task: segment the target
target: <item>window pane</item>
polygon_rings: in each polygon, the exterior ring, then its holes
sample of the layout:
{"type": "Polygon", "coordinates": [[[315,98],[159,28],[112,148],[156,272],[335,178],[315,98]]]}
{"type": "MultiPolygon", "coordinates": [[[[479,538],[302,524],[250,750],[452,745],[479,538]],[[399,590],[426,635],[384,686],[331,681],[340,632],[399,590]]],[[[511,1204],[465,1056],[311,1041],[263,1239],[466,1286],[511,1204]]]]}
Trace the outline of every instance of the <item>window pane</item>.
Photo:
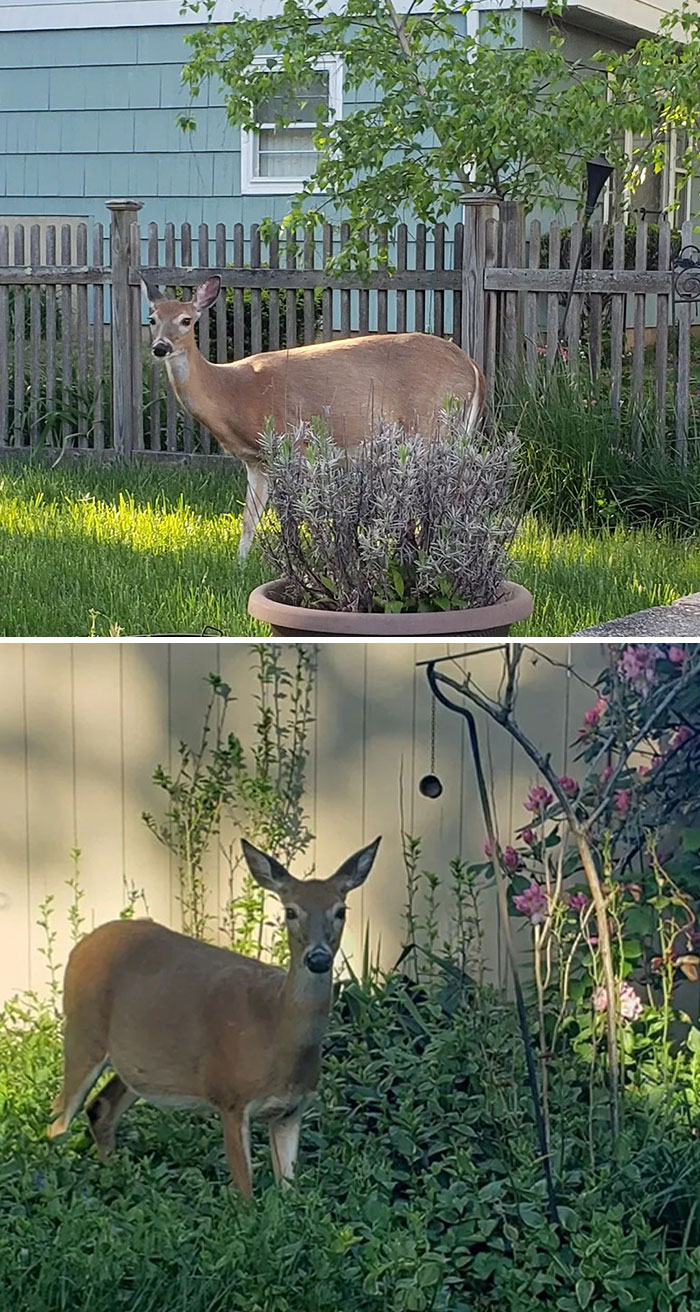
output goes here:
{"type": "Polygon", "coordinates": [[[312,82],[296,95],[277,95],[261,102],[257,108],[256,116],[259,123],[274,123],[278,117],[288,118],[292,122],[316,122],[316,108],[328,105],[329,87],[329,76],[327,72],[319,72],[312,82]]]}
{"type": "Polygon", "coordinates": [[[290,129],[261,129],[258,134],[258,163],[257,176],[262,177],[284,177],[307,178],[315,171],[317,154],[313,147],[311,130],[290,129]]]}

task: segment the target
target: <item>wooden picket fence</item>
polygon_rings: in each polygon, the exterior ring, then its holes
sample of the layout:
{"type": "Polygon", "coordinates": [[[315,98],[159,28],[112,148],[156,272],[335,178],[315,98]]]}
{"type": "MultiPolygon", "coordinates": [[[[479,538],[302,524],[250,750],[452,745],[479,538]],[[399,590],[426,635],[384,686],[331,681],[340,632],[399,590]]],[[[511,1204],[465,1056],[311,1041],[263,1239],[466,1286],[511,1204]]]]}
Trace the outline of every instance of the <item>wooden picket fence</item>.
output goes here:
{"type": "Polygon", "coordinates": [[[451,228],[400,225],[387,236],[392,270],[329,278],[323,262],[347,240],[347,230],[326,225],[317,238],[288,236],[262,241],[259,226],[200,226],[195,239],[189,224],[140,227],[137,202],[110,201],[110,226],[85,227],[0,226],[0,359],[10,363],[0,370],[0,451],[35,450],[45,445],[99,454],[213,455],[217,446],[209,434],[178,410],[163,369],[149,354],[140,276],[184,297],[214,270],[220,274],[226,292],[199,325],[199,346],[208,358],[221,362],[257,352],[370,332],[426,331],[451,337],[485,368],[492,397],[512,380],[563,365],[573,377],[610,390],[613,416],[653,410],[656,438],[683,463],[698,432],[694,397],[700,381],[690,342],[698,306],[675,297],[672,256],[679,243],[692,246],[691,224],[675,240],[667,223],[659,225],[657,257],[648,265],[648,225],[638,224],[633,265],[625,258],[625,227],[593,224],[568,316],[565,343],[560,340],[562,309],[582,239],[580,223],[566,233],[554,222],[545,234],[535,219],[528,226],[519,206],[477,200],[465,206],[464,221],[451,228]],[[651,348],[644,341],[650,329],[656,340],[651,348]]]}

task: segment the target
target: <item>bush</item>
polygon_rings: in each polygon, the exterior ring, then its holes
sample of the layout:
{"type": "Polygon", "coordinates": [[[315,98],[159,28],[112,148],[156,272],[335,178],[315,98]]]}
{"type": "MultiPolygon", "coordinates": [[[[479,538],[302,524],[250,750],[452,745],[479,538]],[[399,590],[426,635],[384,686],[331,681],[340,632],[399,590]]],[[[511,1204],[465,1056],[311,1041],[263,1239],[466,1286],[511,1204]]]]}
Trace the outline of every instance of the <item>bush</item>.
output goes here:
{"type": "Polygon", "coordinates": [[[280,527],[269,523],[263,534],[263,549],[268,565],[285,579],[287,599],[294,604],[333,610],[388,613],[478,607],[498,601],[506,577],[508,550],[517,527],[511,517],[510,485],[516,441],[514,435],[493,439],[469,432],[461,419],[447,417],[434,439],[408,438],[398,425],[383,425],[354,453],[338,448],[320,427],[301,426],[292,437],[269,432],[264,440],[270,471],[270,504],[280,527]]]}

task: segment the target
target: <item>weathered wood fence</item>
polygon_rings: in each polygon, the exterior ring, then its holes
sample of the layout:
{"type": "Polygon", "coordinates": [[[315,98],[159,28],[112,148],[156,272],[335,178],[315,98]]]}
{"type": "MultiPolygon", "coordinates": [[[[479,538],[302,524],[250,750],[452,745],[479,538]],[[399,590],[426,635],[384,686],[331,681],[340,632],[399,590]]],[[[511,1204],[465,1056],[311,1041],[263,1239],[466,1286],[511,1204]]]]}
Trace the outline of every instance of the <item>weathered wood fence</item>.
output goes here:
{"type": "Polygon", "coordinates": [[[421,330],[451,337],[484,366],[492,395],[502,382],[561,364],[574,376],[608,388],[614,416],[652,410],[657,437],[683,462],[697,425],[692,395],[698,388],[691,348],[694,307],[674,300],[672,255],[692,242],[691,224],[675,236],[666,222],[653,232],[657,250],[651,252],[648,225],[640,222],[631,254],[624,225],[593,224],[561,341],[562,310],[582,240],[581,224],[566,229],[554,222],[545,233],[537,221],[526,222],[520,206],[479,201],[465,205],[464,221],[451,228],[399,225],[387,238],[393,270],[329,278],[324,260],[346,241],[346,231],[326,225],[316,240],[288,235],[262,242],[259,226],[200,226],[195,240],[190,225],[140,226],[138,202],[110,201],[110,226],[85,227],[0,226],[0,362],[0,450],[35,449],[43,445],[122,455],[212,453],[216,446],[208,433],[178,411],[163,368],[150,357],[140,282],[142,271],[172,293],[185,295],[215,269],[227,292],[198,326],[201,351],[216,362],[354,333],[421,330]]]}

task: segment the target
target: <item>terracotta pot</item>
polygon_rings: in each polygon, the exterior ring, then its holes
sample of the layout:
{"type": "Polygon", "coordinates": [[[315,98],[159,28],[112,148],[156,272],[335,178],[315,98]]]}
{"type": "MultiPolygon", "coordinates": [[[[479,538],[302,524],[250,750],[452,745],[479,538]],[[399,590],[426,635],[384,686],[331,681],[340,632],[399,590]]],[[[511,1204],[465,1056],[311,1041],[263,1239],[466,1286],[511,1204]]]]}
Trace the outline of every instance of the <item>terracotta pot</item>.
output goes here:
{"type": "Polygon", "coordinates": [[[289,637],[330,636],[381,637],[385,638],[410,637],[421,638],[459,636],[487,637],[508,635],[512,624],[529,616],[533,608],[533,597],[523,586],[507,581],[502,598],[497,604],[481,608],[414,614],[380,614],[337,612],[293,606],[279,599],[284,593],[284,580],[275,580],[257,587],[249,596],[248,611],[251,616],[270,625],[275,636],[289,637]]]}

